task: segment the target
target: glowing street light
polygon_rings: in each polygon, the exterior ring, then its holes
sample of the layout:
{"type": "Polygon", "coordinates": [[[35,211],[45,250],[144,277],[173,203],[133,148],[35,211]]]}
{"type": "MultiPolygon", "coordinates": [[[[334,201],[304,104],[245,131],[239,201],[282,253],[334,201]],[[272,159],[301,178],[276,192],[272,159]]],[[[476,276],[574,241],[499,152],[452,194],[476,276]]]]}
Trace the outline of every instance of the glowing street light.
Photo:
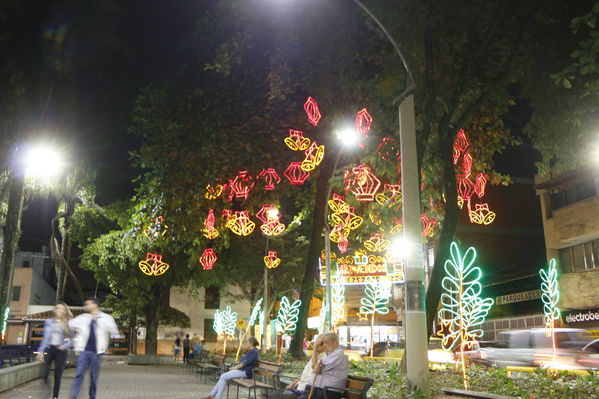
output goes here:
{"type": "Polygon", "coordinates": [[[61,154],[56,148],[45,145],[40,145],[27,148],[24,159],[25,177],[43,181],[58,177],[61,172],[62,172],[64,165],[61,154]]]}

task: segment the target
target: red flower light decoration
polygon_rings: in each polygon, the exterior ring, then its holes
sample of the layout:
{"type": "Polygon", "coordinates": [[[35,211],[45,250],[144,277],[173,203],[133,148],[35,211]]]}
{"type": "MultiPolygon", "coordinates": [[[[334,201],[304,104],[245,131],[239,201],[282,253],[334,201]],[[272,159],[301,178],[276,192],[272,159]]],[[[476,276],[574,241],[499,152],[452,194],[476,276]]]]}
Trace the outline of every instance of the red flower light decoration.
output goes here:
{"type": "Polygon", "coordinates": [[[280,222],[280,215],[278,210],[276,206],[272,205],[263,205],[260,211],[255,216],[263,223],[260,228],[263,233],[268,236],[275,236],[281,234],[285,229],[285,225],[280,222]]]}
{"type": "Polygon", "coordinates": [[[255,227],[255,223],[249,218],[248,211],[235,211],[235,213],[230,215],[226,223],[226,227],[230,229],[234,233],[241,236],[246,236],[252,233],[255,227]]]}
{"type": "Polygon", "coordinates": [[[280,184],[281,178],[276,172],[274,168],[268,168],[261,171],[256,178],[256,180],[263,180],[265,184],[264,187],[265,190],[271,191],[275,189],[275,184],[280,184]]]}
{"type": "Polygon", "coordinates": [[[484,196],[487,181],[483,173],[479,173],[476,177],[475,182],[475,191],[478,197],[481,198],[484,196]]]}
{"type": "Polygon", "coordinates": [[[214,212],[211,208],[211,210],[209,210],[208,215],[204,222],[204,228],[202,231],[203,235],[207,238],[211,240],[216,238],[219,234],[217,229],[213,226],[215,226],[215,219],[214,212]]]}
{"type": "Polygon", "coordinates": [[[270,269],[273,269],[279,266],[281,262],[281,258],[278,258],[278,253],[275,251],[268,251],[268,255],[264,257],[264,262],[266,266],[270,269]]]}
{"type": "Polygon", "coordinates": [[[224,189],[223,185],[218,184],[212,187],[209,183],[206,187],[206,191],[204,195],[206,199],[210,200],[218,198],[222,193],[224,189]]]}
{"type": "Polygon", "coordinates": [[[159,276],[163,274],[168,270],[169,266],[168,264],[162,261],[162,255],[147,253],[146,259],[139,262],[138,266],[143,273],[149,276],[159,276]]]}
{"type": "Polygon", "coordinates": [[[317,126],[321,118],[321,115],[316,100],[311,97],[308,97],[307,101],[305,102],[304,107],[306,113],[308,117],[308,121],[314,126],[317,126]]]}
{"type": "Polygon", "coordinates": [[[349,186],[350,191],[353,193],[357,200],[362,201],[373,201],[377,192],[381,186],[381,182],[372,172],[368,165],[363,164],[352,169],[353,179],[349,186]]]}
{"type": "Polygon", "coordinates": [[[495,212],[491,211],[487,202],[482,204],[475,204],[475,210],[473,211],[469,209],[469,217],[471,222],[473,223],[487,225],[493,222],[496,216],[495,212]]]}
{"type": "Polygon", "coordinates": [[[206,248],[201,256],[200,255],[199,262],[202,264],[203,270],[211,270],[218,259],[214,252],[215,251],[211,248],[207,248],[207,250],[206,248]]]}
{"type": "Polygon", "coordinates": [[[317,141],[313,141],[311,145],[305,151],[305,159],[302,161],[301,166],[302,169],[309,172],[314,170],[322,161],[324,154],[325,147],[322,145],[318,146],[316,142],[317,141]]]}
{"type": "Polygon", "coordinates": [[[291,162],[288,168],[284,172],[284,176],[289,180],[290,184],[295,185],[302,185],[307,180],[310,175],[310,173],[302,168],[302,162],[291,162]]]}
{"type": "Polygon", "coordinates": [[[230,193],[229,196],[229,201],[232,201],[233,198],[242,198],[247,199],[250,191],[253,187],[255,183],[251,175],[246,171],[240,171],[237,176],[233,180],[229,180],[230,193]]]}
{"type": "Polygon", "coordinates": [[[289,136],[284,139],[285,144],[293,151],[305,151],[309,147],[311,140],[303,136],[303,132],[301,131],[290,129],[289,132],[289,136]]]}
{"type": "Polygon", "coordinates": [[[364,242],[364,247],[372,252],[381,252],[386,250],[390,246],[390,241],[384,238],[384,234],[380,233],[374,233],[369,239],[364,242]]]}
{"type": "MultiPolygon", "coordinates": [[[[366,139],[372,124],[373,119],[365,107],[356,114],[356,118],[354,127],[356,132],[361,136],[362,140],[366,139]]],[[[361,142],[360,145],[363,149],[364,146],[361,142]]]]}

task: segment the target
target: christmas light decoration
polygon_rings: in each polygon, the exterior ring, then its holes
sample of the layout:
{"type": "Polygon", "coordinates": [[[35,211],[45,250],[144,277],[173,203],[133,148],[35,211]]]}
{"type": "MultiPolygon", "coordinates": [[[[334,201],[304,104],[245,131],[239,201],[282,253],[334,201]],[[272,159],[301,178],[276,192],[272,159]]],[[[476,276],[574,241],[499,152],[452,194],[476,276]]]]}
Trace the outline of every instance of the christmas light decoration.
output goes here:
{"type": "Polygon", "coordinates": [[[208,248],[204,250],[202,255],[200,256],[199,261],[202,265],[203,266],[203,270],[211,270],[218,259],[214,252],[213,248],[208,248]]]}
{"type": "Polygon", "coordinates": [[[469,178],[463,175],[456,175],[457,187],[457,191],[459,196],[465,201],[470,201],[472,196],[475,191],[475,186],[469,178]]]}
{"type": "Polygon", "coordinates": [[[289,136],[284,139],[285,144],[293,151],[304,151],[310,146],[311,140],[303,136],[303,132],[301,131],[289,129],[289,136]]]}
{"type": "Polygon", "coordinates": [[[390,231],[391,234],[395,234],[403,230],[403,218],[398,218],[394,217],[392,218],[393,226],[390,231]]]}
{"type": "Polygon", "coordinates": [[[475,209],[474,211],[470,209],[470,203],[468,203],[470,221],[473,223],[487,225],[494,221],[496,216],[495,212],[491,211],[489,207],[488,203],[479,204],[475,204],[475,209]]]}
{"type": "MultiPolygon", "coordinates": [[[[365,140],[368,136],[373,120],[371,116],[368,112],[366,108],[364,108],[356,113],[356,118],[354,127],[356,132],[361,136],[361,140],[365,140]]],[[[359,143],[362,148],[364,147],[363,143],[359,143]]]]}
{"type": "Polygon", "coordinates": [[[268,251],[268,255],[263,258],[265,264],[269,269],[273,269],[279,266],[281,262],[281,258],[278,258],[278,253],[275,251],[268,251]]]}
{"type": "Polygon", "coordinates": [[[463,129],[460,129],[457,134],[453,146],[453,158],[454,164],[457,164],[459,156],[464,152],[465,152],[469,145],[469,142],[463,129]]]}
{"type": "Polygon", "coordinates": [[[555,323],[560,317],[560,311],[557,305],[559,298],[559,290],[557,278],[558,276],[556,265],[556,261],[553,257],[549,263],[547,272],[541,268],[540,273],[542,281],[541,288],[542,294],[541,298],[543,303],[544,317],[544,322],[547,336],[552,338],[553,356],[554,362],[556,357],[555,327],[555,323]]]}
{"type": "Polygon", "coordinates": [[[229,187],[230,191],[228,200],[231,201],[235,198],[242,198],[247,199],[250,191],[253,187],[255,183],[251,175],[249,175],[248,171],[240,171],[236,177],[232,180],[229,180],[229,187]]]}
{"type": "Polygon", "coordinates": [[[290,184],[295,185],[300,185],[304,184],[309,177],[310,173],[302,168],[302,162],[291,162],[288,168],[284,172],[284,176],[289,180],[290,184]]]}
{"type": "Polygon", "coordinates": [[[368,315],[366,314],[362,314],[364,313],[357,312],[356,315],[357,316],[359,321],[367,321],[368,319],[368,315]]]}
{"type": "Polygon", "coordinates": [[[437,223],[437,219],[432,217],[428,217],[425,213],[421,214],[420,219],[422,226],[422,230],[421,235],[424,237],[432,237],[434,233],[434,227],[435,227],[437,223]]]}
{"type": "Polygon", "coordinates": [[[348,186],[349,189],[358,201],[373,201],[381,185],[380,180],[372,172],[369,166],[365,164],[352,168],[351,174],[352,178],[348,186]]]}
{"type": "Polygon", "coordinates": [[[150,220],[148,226],[144,229],[143,233],[147,238],[156,239],[162,237],[167,232],[168,226],[164,224],[164,220],[163,216],[158,216],[150,220]]]}
{"type": "Polygon", "coordinates": [[[462,257],[456,242],[452,242],[450,249],[451,259],[446,260],[444,267],[446,274],[442,281],[442,287],[444,291],[441,296],[441,308],[438,312],[438,317],[449,325],[448,332],[444,333],[442,340],[443,349],[450,351],[458,347],[461,354],[462,371],[465,389],[469,384],[466,373],[466,369],[463,351],[484,335],[481,327],[494,301],[490,298],[481,299],[482,286],[480,282],[482,275],[480,267],[474,266],[476,258],[476,250],[471,246],[462,257]]]}
{"type": "Polygon", "coordinates": [[[2,317],[1,329],[0,330],[0,335],[3,341],[6,339],[6,335],[8,320],[10,309],[9,307],[6,307],[4,313],[2,317]]]}
{"type": "Polygon", "coordinates": [[[246,236],[252,233],[255,227],[255,223],[249,218],[248,211],[236,211],[229,216],[225,226],[230,229],[234,233],[241,236],[246,236]]]}
{"type": "Polygon", "coordinates": [[[231,307],[227,306],[224,311],[220,311],[217,309],[215,313],[213,327],[218,336],[222,336],[223,340],[223,354],[225,354],[226,348],[226,344],[227,340],[235,338],[235,331],[237,319],[237,313],[232,311],[231,307]]]}
{"type": "Polygon", "coordinates": [[[475,191],[478,197],[481,198],[485,195],[485,190],[487,181],[483,173],[480,173],[476,176],[475,181],[475,191]]]}
{"type": "Polygon", "coordinates": [[[379,225],[382,223],[382,220],[380,216],[380,213],[375,211],[376,212],[371,212],[373,211],[369,212],[369,218],[373,224],[378,226],[379,225]]]}
{"type": "Polygon", "coordinates": [[[319,146],[314,140],[309,147],[305,151],[305,159],[301,162],[301,167],[304,171],[311,172],[321,163],[324,156],[325,147],[322,145],[319,146]]]}
{"type": "Polygon", "coordinates": [[[344,319],[345,315],[345,285],[341,284],[332,285],[332,305],[333,310],[331,320],[332,318],[332,325],[337,326],[344,319]]]}
{"type": "Polygon", "coordinates": [[[376,202],[383,206],[390,207],[394,205],[401,200],[400,193],[401,195],[401,185],[383,184],[383,191],[375,195],[376,202]]]}
{"type": "Polygon", "coordinates": [[[347,252],[348,244],[349,244],[348,240],[346,236],[341,236],[337,244],[339,251],[343,254],[347,252]]]}
{"type": "Polygon", "coordinates": [[[463,175],[465,178],[469,178],[471,174],[471,172],[473,160],[472,156],[468,153],[466,153],[463,157],[462,165],[462,169],[463,175]]]}
{"type": "Polygon", "coordinates": [[[218,230],[214,227],[215,225],[215,219],[214,212],[211,208],[208,213],[207,217],[204,222],[204,228],[202,231],[203,234],[206,238],[211,240],[216,238],[219,234],[218,230]]]}
{"type": "Polygon", "coordinates": [[[374,322],[376,314],[388,314],[389,310],[388,305],[391,294],[391,285],[387,282],[383,282],[379,283],[368,283],[365,287],[365,297],[360,299],[361,306],[360,307],[360,313],[366,315],[371,315],[371,347],[370,356],[373,357],[374,341],[374,322]]]}
{"type": "MultiPolygon", "coordinates": [[[[248,324],[248,328],[246,329],[242,339],[240,341],[236,355],[236,361],[238,361],[241,348],[246,339],[251,327],[255,325],[261,313],[263,313],[261,310],[261,305],[263,301],[263,297],[257,300],[252,309],[248,324]]],[[[239,319],[242,320],[244,319],[239,319]]]]}
{"type": "Polygon", "coordinates": [[[138,265],[141,271],[145,274],[149,276],[159,276],[163,274],[168,270],[169,266],[168,264],[162,261],[162,255],[147,253],[146,259],[139,262],[138,265]]]}
{"type": "Polygon", "coordinates": [[[400,144],[396,139],[384,137],[381,142],[377,148],[377,153],[381,159],[387,162],[394,164],[398,162],[401,158],[400,154],[401,154],[400,144]]]}
{"type": "Polygon", "coordinates": [[[281,177],[277,173],[275,169],[271,168],[268,168],[261,171],[256,178],[256,180],[261,180],[265,182],[264,189],[270,191],[275,190],[275,185],[281,183],[281,177]]]}
{"type": "Polygon", "coordinates": [[[263,233],[268,236],[276,236],[282,233],[285,229],[285,225],[280,222],[280,214],[276,206],[272,205],[263,205],[260,211],[255,215],[263,224],[259,227],[263,233]]]}
{"type": "Polygon", "coordinates": [[[209,183],[206,187],[206,191],[204,195],[206,199],[211,200],[218,198],[222,193],[224,189],[223,185],[218,184],[212,187],[209,183]]]}
{"type": "Polygon", "coordinates": [[[283,296],[280,301],[279,308],[276,319],[278,328],[282,331],[284,335],[291,335],[296,331],[301,301],[300,299],[295,300],[291,305],[287,297],[283,296]]]}
{"type": "Polygon", "coordinates": [[[390,244],[390,240],[384,239],[384,234],[380,233],[374,233],[369,239],[364,242],[364,247],[372,252],[381,252],[386,251],[390,244]]]}
{"type": "Polygon", "coordinates": [[[311,97],[308,97],[307,101],[305,102],[304,107],[306,113],[308,117],[308,121],[314,126],[317,126],[321,118],[321,115],[316,100],[311,97]]]}

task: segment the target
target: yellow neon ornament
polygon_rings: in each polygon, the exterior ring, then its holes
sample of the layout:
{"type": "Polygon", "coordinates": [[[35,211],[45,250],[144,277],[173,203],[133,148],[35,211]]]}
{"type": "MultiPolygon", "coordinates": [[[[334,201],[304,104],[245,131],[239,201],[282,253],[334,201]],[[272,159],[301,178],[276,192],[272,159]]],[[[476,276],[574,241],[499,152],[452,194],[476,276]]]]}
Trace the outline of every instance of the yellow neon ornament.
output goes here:
{"type": "Polygon", "coordinates": [[[381,252],[386,250],[390,246],[390,241],[384,238],[384,234],[380,233],[374,233],[369,239],[364,242],[364,247],[368,250],[372,252],[381,252]]]}
{"type": "Polygon", "coordinates": [[[204,195],[206,199],[211,200],[218,198],[222,193],[223,191],[223,186],[219,184],[213,186],[209,184],[206,187],[206,191],[204,195]]]}
{"type": "Polygon", "coordinates": [[[249,218],[248,211],[236,211],[230,215],[226,223],[226,227],[230,229],[233,233],[242,236],[247,236],[253,232],[255,227],[255,223],[249,218]]]}
{"type": "Polygon", "coordinates": [[[263,258],[265,264],[269,269],[273,269],[279,266],[281,262],[281,258],[278,258],[278,253],[275,251],[268,251],[268,255],[263,258]]]}
{"type": "MultiPolygon", "coordinates": [[[[469,209],[469,217],[471,222],[477,224],[488,225],[492,223],[495,219],[496,213],[490,210],[487,202],[482,204],[475,204],[475,210],[473,211],[469,209]]],[[[468,208],[470,208],[469,203],[468,208]]]]}
{"type": "Polygon", "coordinates": [[[162,262],[162,255],[147,253],[147,258],[139,262],[138,266],[143,273],[149,276],[159,276],[165,273],[169,269],[169,264],[162,262]]]}
{"type": "Polygon", "coordinates": [[[305,150],[306,157],[301,164],[301,169],[308,172],[312,171],[321,163],[324,156],[325,147],[322,145],[318,146],[316,142],[312,142],[308,149],[305,150]]]}

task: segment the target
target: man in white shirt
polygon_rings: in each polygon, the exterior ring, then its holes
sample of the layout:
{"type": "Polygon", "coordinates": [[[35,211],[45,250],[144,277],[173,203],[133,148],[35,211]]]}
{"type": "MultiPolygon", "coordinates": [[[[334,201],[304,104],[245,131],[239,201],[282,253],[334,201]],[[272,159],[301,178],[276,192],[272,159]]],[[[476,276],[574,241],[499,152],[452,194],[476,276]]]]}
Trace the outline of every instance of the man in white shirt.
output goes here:
{"type": "Polygon", "coordinates": [[[111,335],[118,335],[118,329],[113,318],[109,315],[100,311],[99,302],[97,298],[88,298],[84,303],[85,313],[71,320],[68,324],[72,330],[76,331],[76,335],[74,341],[74,351],[78,353],[77,364],[77,373],[71,389],[70,396],[71,399],[77,399],[85,374],[90,368],[90,378],[89,399],[96,399],[96,392],[100,368],[101,356],[106,352],[111,335]]]}

